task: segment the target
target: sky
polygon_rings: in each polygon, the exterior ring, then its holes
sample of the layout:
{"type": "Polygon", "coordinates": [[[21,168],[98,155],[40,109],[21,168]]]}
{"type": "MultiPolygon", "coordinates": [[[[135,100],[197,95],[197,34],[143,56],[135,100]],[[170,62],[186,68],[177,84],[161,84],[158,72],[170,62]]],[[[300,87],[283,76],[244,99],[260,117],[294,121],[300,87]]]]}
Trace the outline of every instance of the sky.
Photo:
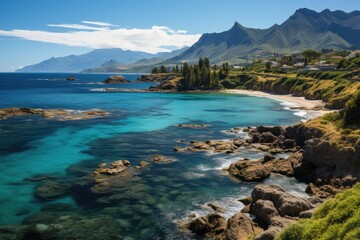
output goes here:
{"type": "Polygon", "coordinates": [[[125,50],[142,51],[153,53],[173,50],[186,46],[190,46],[198,40],[203,33],[221,32],[230,29],[236,20],[245,27],[266,29],[274,24],[280,24],[288,18],[299,8],[308,8],[319,12],[325,9],[349,11],[360,10],[360,4],[359,0],[259,0],[244,1],[240,0],[183,0],[179,1],[163,0],[0,0],[0,72],[13,71],[19,68],[36,63],[52,57],[83,54],[97,48],[121,48],[125,50]]]}

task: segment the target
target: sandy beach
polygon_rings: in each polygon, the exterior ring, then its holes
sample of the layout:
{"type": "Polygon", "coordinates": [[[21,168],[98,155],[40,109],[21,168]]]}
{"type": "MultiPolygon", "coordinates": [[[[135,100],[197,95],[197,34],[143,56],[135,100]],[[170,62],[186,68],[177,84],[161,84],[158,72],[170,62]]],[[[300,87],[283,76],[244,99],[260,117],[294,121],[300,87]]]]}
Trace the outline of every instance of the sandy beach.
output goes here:
{"type": "Polygon", "coordinates": [[[252,96],[269,98],[285,103],[287,103],[291,109],[300,109],[306,112],[307,115],[311,118],[315,118],[327,113],[334,111],[332,110],[324,109],[325,103],[320,100],[308,100],[303,97],[297,97],[290,95],[277,95],[263,92],[259,91],[244,90],[240,89],[227,89],[229,90],[225,90],[222,92],[234,94],[239,94],[252,96]]]}

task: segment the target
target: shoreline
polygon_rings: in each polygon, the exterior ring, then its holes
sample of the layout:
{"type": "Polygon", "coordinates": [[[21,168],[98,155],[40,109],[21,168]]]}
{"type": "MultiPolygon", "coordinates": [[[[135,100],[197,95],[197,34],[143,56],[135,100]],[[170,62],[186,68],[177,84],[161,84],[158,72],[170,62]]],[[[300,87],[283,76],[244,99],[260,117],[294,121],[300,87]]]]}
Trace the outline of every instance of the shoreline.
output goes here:
{"type": "MultiPolygon", "coordinates": [[[[322,116],[322,115],[336,111],[336,110],[325,109],[325,102],[318,100],[309,100],[302,97],[297,97],[290,95],[282,95],[272,94],[260,91],[256,91],[239,89],[227,89],[220,92],[231,94],[235,94],[251,96],[258,97],[268,98],[284,103],[289,106],[285,109],[292,110],[300,110],[305,112],[309,116],[308,120],[322,116]]],[[[303,116],[297,115],[301,117],[303,116]]]]}

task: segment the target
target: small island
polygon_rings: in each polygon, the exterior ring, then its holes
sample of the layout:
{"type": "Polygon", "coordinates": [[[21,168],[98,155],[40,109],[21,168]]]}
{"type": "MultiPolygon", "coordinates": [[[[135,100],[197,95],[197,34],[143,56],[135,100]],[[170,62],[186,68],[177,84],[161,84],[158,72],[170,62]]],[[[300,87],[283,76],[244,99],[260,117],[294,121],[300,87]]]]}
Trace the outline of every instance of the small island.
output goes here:
{"type": "Polygon", "coordinates": [[[65,79],[68,81],[75,81],[76,79],[76,77],[72,75],[70,76],[69,76],[65,79]]]}
{"type": "Polygon", "coordinates": [[[117,84],[130,83],[130,81],[126,79],[121,75],[113,75],[115,76],[111,76],[106,79],[103,83],[106,84],[117,84]]]}

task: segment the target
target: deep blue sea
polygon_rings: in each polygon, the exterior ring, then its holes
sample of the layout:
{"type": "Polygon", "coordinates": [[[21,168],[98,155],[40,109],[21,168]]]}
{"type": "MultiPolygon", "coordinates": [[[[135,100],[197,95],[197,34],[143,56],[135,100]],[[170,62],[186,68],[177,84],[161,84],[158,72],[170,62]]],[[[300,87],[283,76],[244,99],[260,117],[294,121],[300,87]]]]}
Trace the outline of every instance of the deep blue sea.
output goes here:
{"type": "MultiPolygon", "coordinates": [[[[240,154],[178,153],[173,151],[174,146],[184,146],[192,140],[227,139],[244,136],[244,134],[230,135],[223,131],[235,127],[266,125],[288,125],[301,121],[296,112],[284,109],[286,104],[271,99],[220,93],[155,93],[126,91],[122,92],[111,92],[103,91],[104,87],[131,89],[145,89],[155,83],[134,83],[106,86],[100,83],[111,74],[76,74],[77,81],[66,81],[67,74],[40,73],[36,74],[14,73],[0,73],[0,107],[30,107],[34,108],[79,110],[100,109],[110,112],[110,116],[88,120],[68,121],[47,120],[37,116],[11,118],[0,121],[0,225],[17,224],[30,221],[47,224],[51,224],[49,218],[42,220],[46,214],[59,215],[78,214],[85,217],[108,216],[116,222],[116,234],[127,239],[171,239],[184,235],[176,226],[175,221],[184,218],[191,213],[206,214],[209,210],[202,206],[210,202],[219,204],[226,209],[224,215],[228,217],[240,210],[243,205],[236,200],[249,194],[255,184],[239,182],[231,178],[222,170],[241,157],[256,159],[262,157],[262,153],[254,152],[244,152],[240,154]],[[132,165],[137,165],[143,160],[147,160],[155,154],[163,154],[177,160],[166,164],[152,164],[140,171],[129,184],[125,186],[114,196],[82,196],[80,192],[67,192],[62,197],[46,201],[37,198],[34,193],[35,188],[42,183],[25,180],[31,177],[44,174],[66,182],[76,181],[80,175],[91,174],[99,163],[125,159],[129,160],[132,165]],[[207,128],[195,129],[177,128],[176,124],[201,123],[210,124],[207,128]],[[80,172],[79,176],[73,172],[80,172]]],[[[293,179],[274,175],[265,182],[279,184],[291,191],[299,193],[304,192],[304,186],[293,179]]],[[[130,80],[135,81],[140,74],[123,74],[130,80]]]]}

